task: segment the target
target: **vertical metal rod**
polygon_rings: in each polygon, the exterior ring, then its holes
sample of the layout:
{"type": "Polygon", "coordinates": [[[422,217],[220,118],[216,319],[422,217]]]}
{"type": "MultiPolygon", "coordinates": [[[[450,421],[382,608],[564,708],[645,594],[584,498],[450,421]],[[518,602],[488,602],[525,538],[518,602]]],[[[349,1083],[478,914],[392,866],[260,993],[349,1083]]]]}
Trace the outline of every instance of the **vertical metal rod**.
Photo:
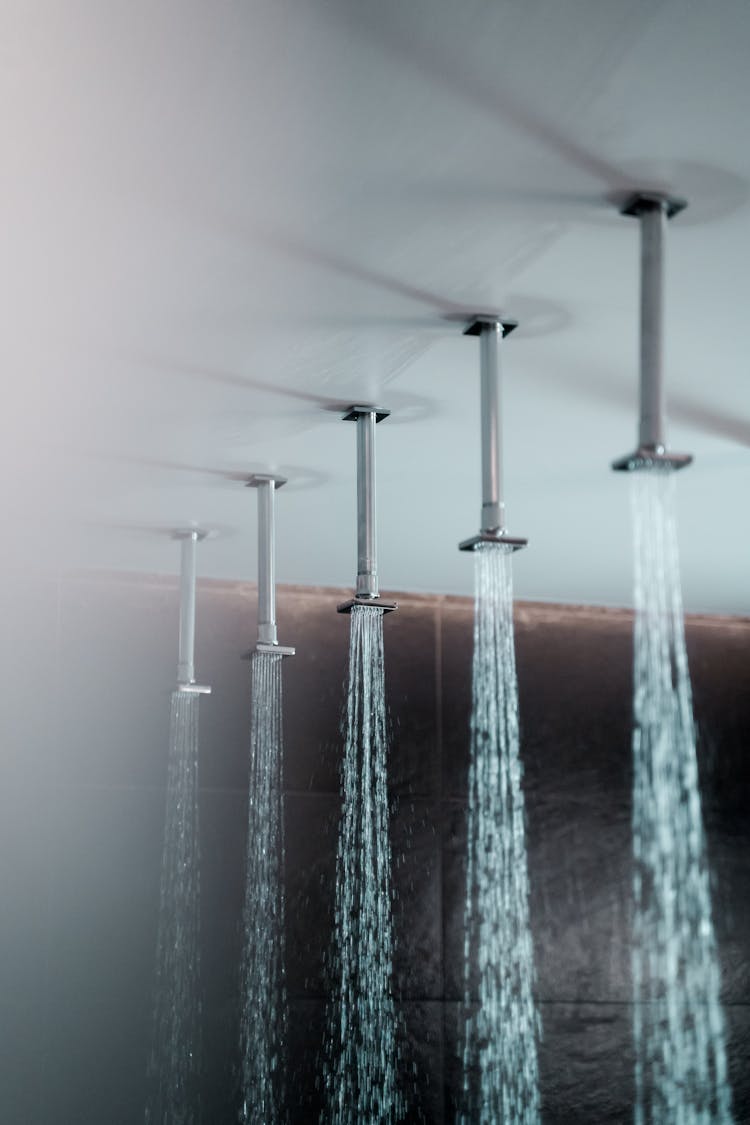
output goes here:
{"type": "Polygon", "coordinates": [[[664,246],[667,217],[666,202],[655,202],[640,212],[641,234],[641,314],[640,365],[640,414],[639,447],[663,452],[665,446],[664,417],[665,411],[663,365],[663,305],[664,283],[664,246]]]}
{"type": "Polygon", "coordinates": [[[503,335],[503,326],[500,320],[482,325],[480,339],[481,385],[482,502],[481,532],[497,532],[504,529],[504,503],[502,497],[501,403],[500,364],[500,341],[503,335]]]}
{"type": "Polygon", "coordinates": [[[178,670],[178,683],[183,684],[191,684],[195,682],[195,670],[194,659],[195,637],[196,581],[196,546],[200,534],[196,531],[185,534],[181,539],[180,606],[178,670]]]}
{"type": "Polygon", "coordinates": [[[263,644],[278,645],[276,619],[275,590],[275,480],[258,481],[258,641],[263,644]]]}
{"type": "Polygon", "coordinates": [[[375,515],[375,439],[376,411],[359,414],[357,418],[357,493],[358,515],[358,567],[356,593],[358,597],[378,598],[377,553],[375,515]]]}

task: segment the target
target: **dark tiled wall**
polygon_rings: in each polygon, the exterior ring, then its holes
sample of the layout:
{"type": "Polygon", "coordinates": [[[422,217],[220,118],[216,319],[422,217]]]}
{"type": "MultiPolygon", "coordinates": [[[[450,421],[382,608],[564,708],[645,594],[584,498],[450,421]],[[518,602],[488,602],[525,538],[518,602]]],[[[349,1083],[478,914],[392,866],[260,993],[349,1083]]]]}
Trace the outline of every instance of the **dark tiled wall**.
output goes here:
{"type": "MultiPolygon", "coordinates": [[[[27,575],[6,584],[2,594],[2,786],[0,790],[1,943],[0,948],[0,1120],[9,1125],[129,1125],[142,1121],[164,803],[170,694],[175,673],[178,600],[175,581],[122,576],[72,577],[56,582],[27,575]]],[[[628,1122],[632,1095],[629,973],[631,620],[626,612],[521,605],[516,620],[533,926],[544,1037],[539,1056],[546,1123],[628,1122]]],[[[472,605],[467,600],[407,597],[385,623],[387,688],[392,723],[391,790],[396,932],[395,979],[402,1022],[404,1084],[410,1097],[409,1121],[452,1122],[457,1091],[472,605]]],[[[319,1103],[316,1076],[325,1015],[324,957],[331,927],[338,800],[339,727],[347,660],[348,622],[333,611],[345,591],[284,589],[279,597],[280,640],[297,645],[298,656],[284,663],[290,1072],[294,1122],[314,1123],[319,1103]]],[[[201,705],[202,928],[205,1050],[205,1124],[235,1121],[239,934],[244,859],[249,708],[249,666],[238,658],[254,638],[254,589],[206,582],[199,588],[197,669],[215,690],[201,705]]],[[[714,912],[721,954],[737,1121],[750,1121],[750,758],[750,622],[692,618],[688,626],[704,806],[714,878],[714,912]]]]}

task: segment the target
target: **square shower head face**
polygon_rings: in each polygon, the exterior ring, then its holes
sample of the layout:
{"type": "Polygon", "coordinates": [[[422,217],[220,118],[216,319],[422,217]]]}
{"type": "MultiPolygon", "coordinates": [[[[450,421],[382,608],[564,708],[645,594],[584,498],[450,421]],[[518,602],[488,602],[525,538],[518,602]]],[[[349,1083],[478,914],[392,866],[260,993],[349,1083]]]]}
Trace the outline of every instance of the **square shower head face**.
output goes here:
{"type": "Polygon", "coordinates": [[[479,534],[463,541],[459,545],[459,551],[474,551],[482,544],[487,543],[509,547],[513,552],[524,548],[528,544],[528,540],[524,538],[510,536],[503,534],[493,534],[486,532],[480,532],[479,534]]]}
{"type": "Polygon", "coordinates": [[[686,467],[691,464],[693,459],[692,455],[662,451],[640,446],[637,450],[613,462],[611,466],[613,470],[628,472],[655,469],[671,470],[675,471],[686,467]]]}
{"type": "Polygon", "coordinates": [[[337,606],[337,613],[344,614],[350,614],[352,610],[355,606],[362,606],[380,609],[384,613],[393,612],[398,609],[398,603],[383,601],[379,598],[355,598],[342,603],[337,606]]]}
{"type": "Polygon", "coordinates": [[[254,647],[241,654],[241,660],[251,660],[255,653],[262,653],[275,654],[283,656],[292,656],[296,655],[296,649],[291,646],[274,645],[258,642],[254,647]]]}

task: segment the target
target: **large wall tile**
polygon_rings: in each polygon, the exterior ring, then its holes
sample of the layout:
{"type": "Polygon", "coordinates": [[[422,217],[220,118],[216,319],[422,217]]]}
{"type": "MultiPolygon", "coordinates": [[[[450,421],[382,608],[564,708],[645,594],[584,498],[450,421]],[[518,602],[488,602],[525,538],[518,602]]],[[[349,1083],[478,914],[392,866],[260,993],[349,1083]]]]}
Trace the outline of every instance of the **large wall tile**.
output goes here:
{"type": "Polygon", "coordinates": [[[292,595],[281,590],[279,598],[279,620],[284,620],[282,642],[296,646],[297,655],[286,661],[284,687],[285,786],[291,790],[337,793],[339,789],[339,767],[342,743],[341,722],[345,701],[349,640],[349,617],[336,613],[336,603],[345,599],[345,591],[339,596],[332,590],[328,594],[292,595]]]}
{"type": "Polygon", "coordinates": [[[65,782],[107,785],[164,785],[166,780],[166,752],[169,731],[170,697],[176,678],[178,629],[178,597],[176,583],[164,581],[128,580],[117,577],[86,580],[82,577],[65,580],[62,587],[61,628],[62,663],[61,672],[61,720],[59,742],[59,770],[65,782]]]}
{"type": "Polygon", "coordinates": [[[291,995],[323,995],[327,990],[326,964],[331,946],[335,900],[336,854],[340,809],[339,797],[329,794],[287,794],[285,798],[287,983],[291,995]]]}
{"type": "Polygon", "coordinates": [[[40,1052],[47,1120],[97,1124],[130,1125],[141,1118],[144,1109],[146,1066],[149,1040],[165,793],[159,790],[109,789],[93,787],[61,790],[54,815],[54,846],[49,924],[49,967],[45,980],[46,1032],[40,1052]]]}
{"type": "Polygon", "coordinates": [[[238,1045],[241,1006],[240,969],[243,934],[242,916],[244,901],[247,836],[247,793],[241,792],[203,790],[200,795],[201,841],[201,968],[203,1003],[203,1102],[204,1122],[234,1121],[239,1100],[238,1045]]]}
{"type": "Polygon", "coordinates": [[[384,616],[384,633],[386,694],[391,734],[391,749],[388,778],[390,791],[415,796],[439,796],[441,787],[441,766],[438,737],[436,654],[438,615],[436,607],[431,602],[401,598],[398,612],[384,616]]]}
{"type": "Polygon", "coordinates": [[[256,615],[257,599],[254,588],[227,583],[205,582],[198,584],[196,622],[196,679],[212,687],[211,695],[201,698],[200,743],[201,761],[200,782],[202,787],[246,789],[248,781],[250,732],[251,726],[251,667],[249,659],[242,658],[255,644],[257,637],[256,615]]]}
{"type": "Polygon", "coordinates": [[[58,746],[61,697],[60,668],[62,657],[60,646],[60,582],[53,577],[9,575],[0,586],[0,664],[4,705],[0,710],[0,778],[5,789],[15,784],[37,786],[48,784],[60,765],[58,746]]]}
{"type": "Polygon", "coordinates": [[[443,953],[440,815],[439,802],[400,797],[395,799],[391,821],[392,876],[394,897],[394,988],[397,995],[404,1000],[440,999],[443,993],[443,953]]]}

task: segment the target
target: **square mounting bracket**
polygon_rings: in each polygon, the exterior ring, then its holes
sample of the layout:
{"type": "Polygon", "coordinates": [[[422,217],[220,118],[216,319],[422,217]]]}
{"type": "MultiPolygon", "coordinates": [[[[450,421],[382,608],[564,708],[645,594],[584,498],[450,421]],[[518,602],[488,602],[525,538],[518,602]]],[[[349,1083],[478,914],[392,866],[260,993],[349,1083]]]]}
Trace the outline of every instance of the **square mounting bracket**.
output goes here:
{"type": "Polygon", "coordinates": [[[665,193],[644,191],[639,191],[628,195],[624,200],[620,208],[620,214],[632,217],[639,217],[645,212],[662,207],[669,220],[687,207],[687,201],[681,197],[671,196],[665,193]]]}
{"type": "Polygon", "coordinates": [[[477,314],[468,324],[464,330],[463,335],[480,336],[484,327],[497,325],[499,323],[502,327],[502,337],[503,339],[518,327],[518,321],[502,318],[496,315],[486,314],[477,314]]]}
{"type": "Polygon", "coordinates": [[[275,474],[254,473],[248,479],[246,483],[246,487],[257,487],[264,483],[273,482],[276,490],[280,488],[288,482],[288,478],[275,474]]]}
{"type": "Polygon", "coordinates": [[[355,421],[361,416],[375,414],[376,424],[390,416],[391,411],[387,409],[379,408],[373,406],[353,405],[343,414],[343,420],[348,421],[355,421]]]}

